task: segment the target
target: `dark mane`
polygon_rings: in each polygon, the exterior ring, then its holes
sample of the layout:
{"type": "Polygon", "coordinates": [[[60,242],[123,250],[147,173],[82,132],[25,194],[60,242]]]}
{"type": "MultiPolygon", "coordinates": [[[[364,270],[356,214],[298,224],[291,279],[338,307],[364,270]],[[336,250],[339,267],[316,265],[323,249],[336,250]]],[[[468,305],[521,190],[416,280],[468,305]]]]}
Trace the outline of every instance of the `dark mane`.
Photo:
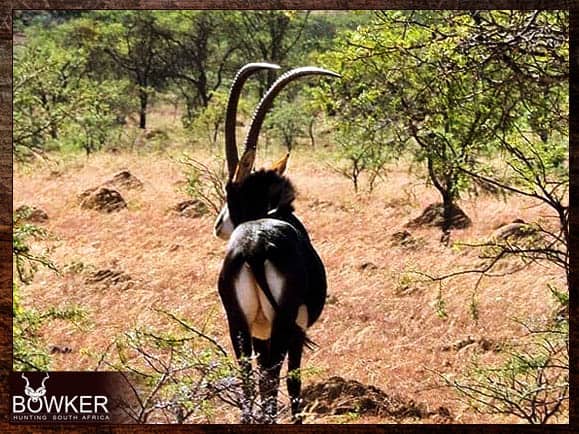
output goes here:
{"type": "Polygon", "coordinates": [[[245,222],[267,217],[269,211],[276,210],[276,215],[290,215],[294,210],[293,203],[297,192],[289,179],[272,170],[266,170],[262,169],[251,174],[244,180],[240,183],[236,183],[230,182],[226,187],[228,205],[231,219],[235,226],[245,222]]]}

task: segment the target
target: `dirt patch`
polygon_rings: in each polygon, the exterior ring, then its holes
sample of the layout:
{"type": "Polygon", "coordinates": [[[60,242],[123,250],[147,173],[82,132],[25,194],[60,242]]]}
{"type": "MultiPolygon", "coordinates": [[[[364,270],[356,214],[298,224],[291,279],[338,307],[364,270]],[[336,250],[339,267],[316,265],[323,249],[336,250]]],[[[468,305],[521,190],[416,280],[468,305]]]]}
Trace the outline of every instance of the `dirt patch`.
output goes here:
{"type": "Polygon", "coordinates": [[[175,212],[184,217],[191,218],[197,218],[208,213],[209,210],[206,204],[198,200],[193,199],[180,202],[169,210],[175,212]]]}
{"type": "Polygon", "coordinates": [[[467,348],[471,348],[478,349],[484,352],[492,351],[495,352],[499,352],[504,348],[504,344],[498,341],[483,337],[476,338],[469,336],[467,338],[461,339],[451,344],[445,345],[441,347],[441,350],[446,352],[451,351],[460,351],[467,348]]]}
{"type": "Polygon", "coordinates": [[[391,417],[395,419],[411,418],[420,419],[436,415],[450,418],[450,413],[447,408],[441,407],[433,412],[428,412],[426,404],[419,404],[413,401],[396,396],[391,396],[375,386],[365,385],[355,380],[347,380],[341,377],[335,376],[323,382],[313,384],[305,388],[302,393],[305,412],[326,415],[337,415],[349,413],[383,417],[391,417]]]}
{"type": "Polygon", "coordinates": [[[117,187],[123,189],[143,189],[143,183],[137,177],[132,174],[127,170],[122,170],[113,176],[113,178],[103,184],[103,186],[117,187]]]}
{"type": "Polygon", "coordinates": [[[538,236],[538,229],[520,219],[517,219],[512,222],[501,226],[493,232],[490,239],[506,241],[510,241],[521,240],[527,238],[532,238],[538,236]]]}
{"type": "Polygon", "coordinates": [[[165,131],[161,129],[156,128],[156,129],[147,130],[144,135],[144,137],[148,140],[158,139],[163,140],[167,140],[168,138],[168,133],[165,131]]]}
{"type": "MultiPolygon", "coordinates": [[[[405,225],[407,227],[429,226],[442,227],[444,222],[444,208],[442,203],[429,204],[420,216],[412,220],[405,225]]],[[[472,221],[457,205],[453,205],[451,209],[451,223],[450,228],[459,229],[464,229],[472,225],[472,221]]]]}
{"type": "Polygon", "coordinates": [[[321,200],[317,198],[308,201],[308,206],[311,210],[320,211],[326,211],[331,210],[349,212],[349,208],[344,205],[335,203],[329,200],[321,200]]]}
{"type": "Polygon", "coordinates": [[[107,287],[115,285],[122,285],[124,289],[128,289],[132,284],[131,276],[119,270],[102,269],[92,273],[86,278],[85,283],[95,285],[105,286],[107,287]]]}
{"type": "Polygon", "coordinates": [[[371,262],[366,261],[359,264],[357,268],[361,271],[374,271],[378,269],[379,267],[375,264],[371,262]]]}
{"type": "Polygon", "coordinates": [[[98,187],[89,189],[79,195],[81,209],[91,209],[108,213],[122,210],[126,208],[127,204],[119,192],[115,190],[103,187],[98,187]]]}
{"type": "Polygon", "coordinates": [[[30,223],[44,223],[48,221],[48,217],[47,213],[43,210],[34,206],[22,205],[15,210],[16,218],[19,221],[30,223]]]}
{"type": "Polygon", "coordinates": [[[406,230],[401,230],[403,231],[398,231],[392,234],[390,238],[392,246],[400,246],[405,248],[412,249],[418,248],[424,245],[424,239],[414,237],[410,232],[406,230]]]}

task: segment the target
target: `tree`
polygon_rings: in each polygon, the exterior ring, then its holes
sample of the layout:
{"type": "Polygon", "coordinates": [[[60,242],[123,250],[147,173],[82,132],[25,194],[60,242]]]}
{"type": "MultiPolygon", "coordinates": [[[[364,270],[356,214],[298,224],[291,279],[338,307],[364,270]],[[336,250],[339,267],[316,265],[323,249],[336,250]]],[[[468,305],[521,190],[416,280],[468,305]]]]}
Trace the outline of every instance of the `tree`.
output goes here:
{"type": "Polygon", "coordinates": [[[80,47],[65,47],[62,40],[66,32],[52,29],[49,33],[38,29],[27,33],[27,45],[16,47],[14,59],[14,152],[17,158],[22,159],[34,154],[41,154],[51,148],[62,149],[68,146],[85,149],[87,154],[101,146],[113,135],[118,126],[116,119],[117,115],[127,109],[125,94],[126,83],[110,80],[96,81],[88,77],[88,62],[87,51],[80,47]],[[82,135],[77,134],[79,130],[84,131],[82,135]]]}
{"type": "MultiPolygon", "coordinates": [[[[427,177],[441,195],[444,208],[444,232],[450,228],[452,207],[472,177],[468,173],[480,171],[482,161],[488,160],[501,146],[500,134],[507,134],[516,127],[520,116],[514,112],[526,101],[545,97],[535,86],[515,85],[513,78],[517,70],[517,63],[504,54],[505,50],[516,50],[528,37],[527,33],[520,37],[522,30],[537,33],[536,26],[527,28],[528,14],[495,12],[473,14],[469,12],[400,12],[378,12],[373,23],[343,36],[338,50],[320,57],[327,65],[342,72],[343,78],[336,94],[332,95],[342,128],[355,130],[355,125],[362,125],[373,130],[386,132],[399,146],[407,148],[417,161],[425,161],[427,177]],[[486,40],[477,22],[482,15],[490,23],[507,23],[497,32],[494,40],[486,40]],[[501,49],[489,56],[488,50],[494,47],[501,49]]],[[[552,59],[542,60],[542,54],[532,57],[538,68],[551,68],[552,59]]],[[[557,29],[540,36],[545,44],[556,42],[548,34],[559,35],[563,29],[557,29]]],[[[528,63],[526,75],[531,78],[538,74],[528,63]]],[[[559,58],[556,47],[546,51],[559,58]]],[[[555,74],[541,80],[551,80],[561,77],[555,74]]]]}
{"type": "Polygon", "coordinates": [[[343,41],[344,52],[334,58],[333,65],[340,66],[344,72],[340,93],[339,106],[335,109],[346,124],[369,124],[370,129],[385,132],[401,146],[410,147],[416,160],[425,162],[428,178],[441,195],[445,215],[443,231],[450,230],[453,206],[466,179],[457,168],[462,165],[472,166],[477,155],[483,155],[492,143],[492,131],[499,127],[498,116],[492,109],[503,90],[486,87],[476,78],[477,70],[464,67],[464,56],[452,48],[460,41],[460,19],[449,19],[445,16],[426,13],[391,12],[378,15],[373,25],[350,34],[343,41]],[[408,25],[409,14],[417,25],[408,25]]]}
{"type": "Polygon", "coordinates": [[[290,151],[296,143],[297,138],[302,137],[306,135],[306,128],[313,119],[313,113],[309,112],[308,108],[303,98],[296,97],[291,99],[280,99],[268,117],[265,122],[265,129],[271,131],[278,140],[280,144],[290,151]]]}
{"type": "Polygon", "coordinates": [[[546,245],[522,249],[513,249],[503,245],[503,253],[515,254],[531,260],[546,260],[562,268],[566,275],[569,286],[569,218],[568,199],[569,177],[568,157],[569,145],[569,96],[568,92],[569,74],[569,44],[568,40],[569,18],[566,11],[517,13],[512,11],[498,11],[492,14],[474,14],[473,20],[477,25],[472,27],[470,38],[464,40],[463,47],[468,53],[470,63],[485,61],[495,64],[495,68],[487,68],[480,77],[483,81],[510,89],[515,98],[495,108],[511,127],[494,132],[496,143],[505,165],[505,170],[498,171],[489,166],[471,170],[462,166],[461,170],[469,176],[485,181],[512,193],[528,197],[548,206],[556,217],[555,230],[551,224],[535,224],[546,245]],[[498,176],[502,171],[506,175],[498,176]]]}
{"type": "Polygon", "coordinates": [[[15,154],[20,157],[30,152],[42,152],[46,141],[51,138],[57,140],[62,123],[69,115],[66,107],[72,102],[76,102],[78,97],[73,90],[80,79],[76,71],[80,68],[81,61],[72,53],[57,52],[57,48],[53,41],[47,41],[43,43],[38,39],[33,39],[26,47],[19,47],[15,50],[14,69],[14,133],[13,137],[15,154]]]}
{"type": "Polygon", "coordinates": [[[362,174],[368,173],[368,192],[372,191],[376,181],[380,176],[383,171],[385,165],[392,157],[392,151],[396,148],[395,143],[380,130],[373,127],[370,121],[363,123],[342,124],[336,129],[335,139],[339,149],[339,157],[347,163],[337,168],[337,171],[348,178],[352,181],[355,192],[358,193],[362,174]]]}
{"type": "Polygon", "coordinates": [[[50,236],[44,229],[28,223],[27,220],[30,216],[31,208],[26,208],[15,213],[13,217],[13,261],[15,268],[13,283],[13,307],[12,311],[13,319],[13,370],[18,371],[27,371],[36,370],[45,371],[50,369],[50,356],[47,351],[47,346],[41,336],[41,328],[54,319],[67,320],[73,323],[84,321],[87,313],[75,305],[62,308],[51,307],[45,310],[39,310],[23,305],[22,298],[23,287],[31,282],[40,267],[46,267],[57,273],[57,267],[46,254],[38,253],[33,245],[34,241],[50,236]]]}
{"type": "Polygon", "coordinates": [[[427,278],[437,281],[468,273],[476,273],[480,278],[495,275],[495,266],[506,258],[520,259],[520,265],[515,271],[523,270],[535,263],[559,267],[567,278],[567,288],[548,288],[560,302],[557,311],[537,328],[521,323],[530,330],[519,346],[509,350],[501,364],[489,367],[477,365],[460,380],[445,380],[465,397],[476,410],[519,416],[531,423],[545,423],[564,411],[569,398],[568,321],[569,262],[568,147],[568,103],[569,52],[567,12],[472,11],[468,12],[380,12],[372,25],[348,34],[342,39],[342,49],[325,58],[328,65],[344,72],[343,85],[333,97],[336,103],[334,108],[342,124],[389,130],[398,143],[416,159],[425,161],[429,179],[442,195],[447,218],[448,203],[455,201],[466,182],[477,179],[550,207],[555,222],[533,222],[514,238],[496,239],[468,246],[481,249],[482,265],[476,269],[455,271],[444,276],[427,278]]]}
{"type": "Polygon", "coordinates": [[[86,22],[80,21],[79,24],[85,27],[85,31],[93,41],[92,49],[96,58],[103,54],[109,57],[115,67],[115,78],[130,80],[135,86],[139,104],[139,127],[145,130],[147,122],[147,111],[151,93],[163,89],[166,84],[166,70],[162,54],[166,49],[159,24],[158,11],[94,11],[86,22]],[[93,27],[92,31],[87,31],[86,26],[93,27]]]}
{"type": "Polygon", "coordinates": [[[159,16],[159,21],[163,30],[159,31],[166,44],[166,48],[160,55],[165,65],[167,76],[172,81],[186,103],[186,122],[190,124],[199,109],[206,109],[214,95],[222,85],[224,73],[231,75],[234,70],[232,56],[239,46],[239,38],[231,39],[224,36],[223,29],[228,26],[227,13],[215,11],[180,11],[178,12],[166,12],[159,16]]]}
{"type": "MultiPolygon", "coordinates": [[[[267,11],[248,11],[238,12],[230,16],[231,21],[229,37],[239,42],[244,59],[251,61],[267,61],[283,66],[295,50],[299,47],[298,43],[302,37],[304,29],[307,25],[310,13],[297,11],[280,11],[271,10],[267,11]]],[[[260,93],[263,94],[273,83],[277,77],[275,71],[269,71],[263,76],[257,77],[260,84],[260,93]]]]}

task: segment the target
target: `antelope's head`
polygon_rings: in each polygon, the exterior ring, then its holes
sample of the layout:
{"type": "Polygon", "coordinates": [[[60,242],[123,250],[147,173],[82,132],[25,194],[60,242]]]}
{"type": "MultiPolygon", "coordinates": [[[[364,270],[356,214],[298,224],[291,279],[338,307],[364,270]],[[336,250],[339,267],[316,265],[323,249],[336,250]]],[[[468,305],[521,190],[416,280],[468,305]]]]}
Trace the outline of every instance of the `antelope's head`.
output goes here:
{"type": "Polygon", "coordinates": [[[28,378],[22,372],[21,377],[26,381],[26,385],[24,391],[25,395],[29,397],[33,402],[36,402],[46,394],[45,382],[49,377],[48,372],[43,380],[42,379],[41,386],[37,389],[31,388],[28,378]]]}
{"type": "Polygon", "coordinates": [[[243,84],[252,73],[265,69],[279,69],[277,65],[259,63],[261,64],[249,64],[241,68],[234,81],[230,91],[225,123],[225,146],[229,175],[226,187],[226,203],[217,218],[214,229],[215,235],[225,240],[229,238],[235,227],[244,222],[266,217],[276,212],[293,212],[292,203],[295,197],[295,191],[290,181],[284,175],[289,157],[289,153],[270,168],[252,172],[255,160],[258,137],[266,115],[271,108],[275,98],[284,87],[297,78],[313,75],[340,76],[334,72],[315,67],[302,67],[293,69],[282,75],[268,90],[259,103],[254,113],[251,124],[244,143],[244,153],[239,160],[235,137],[235,130],[237,106],[243,84]]]}

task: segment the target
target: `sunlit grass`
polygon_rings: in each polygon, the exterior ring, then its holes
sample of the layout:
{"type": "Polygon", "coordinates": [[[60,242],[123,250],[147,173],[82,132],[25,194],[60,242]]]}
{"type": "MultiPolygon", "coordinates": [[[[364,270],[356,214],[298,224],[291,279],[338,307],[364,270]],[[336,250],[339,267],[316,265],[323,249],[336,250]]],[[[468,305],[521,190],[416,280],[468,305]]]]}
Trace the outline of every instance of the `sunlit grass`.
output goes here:
{"type": "MultiPolygon", "coordinates": [[[[296,208],[327,267],[330,300],[320,320],[309,333],[320,349],[305,354],[304,366],[315,368],[317,373],[306,379],[306,384],[334,375],[350,378],[427,403],[429,407],[448,406],[457,422],[515,422],[505,417],[476,415],[455,401],[451,390],[435,388],[437,377],[434,371],[459,374],[472,355],[472,351],[442,351],[443,346],[469,336],[484,337],[497,341],[515,339],[525,331],[511,319],[548,316],[552,307],[547,284],[564,280],[559,270],[535,265],[516,275],[483,280],[476,293],[478,319],[473,319],[471,301],[476,276],[463,276],[438,285],[414,281],[411,270],[419,270],[435,275],[473,266],[479,260],[475,252],[441,246],[439,228],[412,228],[412,235],[422,241],[412,248],[394,243],[391,236],[438,198],[437,193],[409,172],[407,164],[390,165],[386,181],[379,183],[373,193],[355,195],[349,181],[331,168],[335,161],[331,149],[321,145],[314,150],[304,145],[293,153],[288,172],[298,191],[296,208]],[[442,298],[446,315],[436,314],[442,298]]],[[[53,355],[55,370],[90,370],[96,366],[94,355],[105,350],[117,335],[139,325],[165,327],[152,308],[159,308],[202,323],[229,350],[225,317],[215,288],[225,244],[212,235],[213,216],[209,215],[190,220],[167,210],[186,197],[182,186],[185,175],[178,159],[188,143],[186,133],[175,128],[169,150],[164,153],[123,150],[117,154],[104,152],[90,156],[77,155],[15,168],[14,187],[14,207],[27,204],[43,208],[50,218],[45,227],[56,237],[44,242],[54,262],[66,271],[60,275],[41,270],[31,285],[22,288],[22,303],[39,308],[58,305],[64,300],[87,310],[92,326],[82,331],[57,322],[42,332],[48,344],[69,346],[73,353],[53,355]],[[76,195],[109,179],[120,169],[128,169],[145,184],[143,190],[120,190],[130,205],[127,210],[107,215],[79,208],[76,195]],[[87,283],[87,272],[101,269],[121,270],[132,278],[129,287],[87,283]]],[[[518,198],[503,200],[487,196],[463,199],[459,204],[474,221],[472,228],[452,232],[452,241],[487,238],[497,226],[519,218],[529,222],[547,214],[547,209],[518,198]]],[[[259,165],[273,162],[285,151],[274,145],[259,155],[259,165]]],[[[192,147],[188,152],[203,161],[222,151],[192,147]]],[[[164,113],[150,123],[156,128],[168,128],[173,122],[171,114],[164,113]]],[[[355,416],[339,421],[354,423],[383,422],[374,418],[355,416]]],[[[493,361],[498,355],[487,351],[480,356],[493,361]]]]}

